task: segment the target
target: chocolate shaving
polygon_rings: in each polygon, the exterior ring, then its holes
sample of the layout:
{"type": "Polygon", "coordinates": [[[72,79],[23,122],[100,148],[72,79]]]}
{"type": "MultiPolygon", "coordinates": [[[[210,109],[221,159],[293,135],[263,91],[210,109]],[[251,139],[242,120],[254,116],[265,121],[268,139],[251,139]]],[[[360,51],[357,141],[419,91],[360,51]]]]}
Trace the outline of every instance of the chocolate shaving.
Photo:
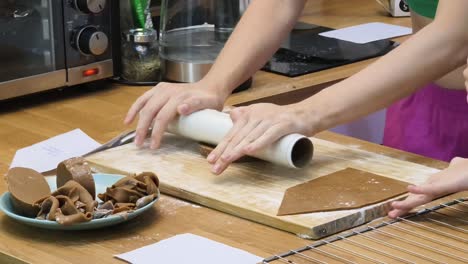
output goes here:
{"type": "Polygon", "coordinates": [[[116,203],[114,208],[121,208],[126,207],[124,208],[129,208],[133,209],[131,208],[135,207],[135,203],[116,203]]]}
{"type": "MultiPolygon", "coordinates": [[[[98,194],[98,197],[102,200],[106,202],[111,200],[115,205],[118,203],[132,203],[136,208],[136,202],[140,199],[146,196],[152,195],[152,199],[150,202],[156,198],[157,198],[158,192],[159,181],[155,174],[150,172],[143,172],[143,173],[136,175],[132,177],[128,176],[120,180],[107,189],[105,194],[98,194]]],[[[146,201],[150,198],[145,198],[146,201]]]]}
{"type": "Polygon", "coordinates": [[[56,219],[57,223],[64,225],[70,225],[78,223],[87,222],[91,220],[92,220],[92,213],[88,212],[84,213],[78,213],[70,215],[66,215],[62,213],[60,209],[56,211],[56,219]]]}
{"type": "Polygon", "coordinates": [[[136,190],[128,189],[124,187],[113,187],[111,188],[107,188],[106,192],[106,196],[109,200],[110,199],[116,203],[134,203],[140,198],[144,196],[144,194],[143,193],[136,190]]]}
{"type": "Polygon", "coordinates": [[[143,207],[147,205],[153,201],[156,197],[156,195],[155,194],[152,194],[145,196],[141,198],[136,201],[136,209],[142,208],[143,207]]]}
{"type": "Polygon", "coordinates": [[[89,192],[82,186],[78,183],[72,180],[70,181],[69,181],[63,186],[58,189],[54,192],[53,191],[52,196],[63,195],[69,197],[73,202],[74,203],[78,201],[85,204],[85,211],[88,212],[93,212],[94,208],[97,206],[97,202],[93,199],[89,192]]]}
{"type": "Polygon", "coordinates": [[[140,181],[145,182],[145,178],[147,178],[151,179],[156,186],[157,187],[159,187],[159,180],[155,174],[151,172],[143,172],[139,174],[134,176],[134,178],[140,181]]]}
{"type": "Polygon", "coordinates": [[[122,206],[124,207],[115,208],[112,212],[112,214],[116,214],[124,212],[132,212],[134,210],[134,206],[122,206]]]}
{"type": "Polygon", "coordinates": [[[93,219],[97,219],[104,218],[112,214],[113,210],[103,209],[95,209],[95,210],[93,214],[93,219]]]}
{"type": "Polygon", "coordinates": [[[54,196],[50,196],[43,199],[37,202],[36,203],[36,204],[40,204],[40,210],[37,216],[38,219],[41,219],[55,221],[55,215],[56,211],[60,206],[59,207],[59,202],[54,196]]]}
{"type": "Polygon", "coordinates": [[[35,203],[41,208],[37,216],[38,219],[50,220],[51,221],[56,221],[60,224],[67,225],[71,225],[77,223],[83,222],[90,221],[92,217],[92,212],[84,212],[80,211],[76,203],[80,202],[82,204],[86,204],[79,200],[75,202],[69,197],[64,195],[58,194],[56,193],[67,193],[70,188],[71,197],[75,198],[80,196],[76,194],[77,188],[72,187],[68,186],[64,186],[60,188],[50,196],[40,200],[35,203]],[[64,191],[60,189],[65,188],[64,191]]]}
{"type": "Polygon", "coordinates": [[[53,221],[63,225],[70,225],[106,217],[110,215],[118,215],[123,217],[127,217],[128,213],[149,204],[157,198],[159,194],[159,181],[156,175],[150,172],[146,172],[130,177],[126,177],[120,180],[107,189],[105,193],[98,194],[98,197],[104,202],[99,205],[93,198],[89,191],[76,181],[70,180],[47,197],[42,198],[33,204],[41,209],[35,218],[39,219],[53,221]]]}
{"type": "Polygon", "coordinates": [[[123,212],[131,212],[148,204],[158,197],[159,191],[158,189],[159,181],[155,174],[150,172],[143,172],[143,173],[130,177],[126,177],[120,180],[106,190],[106,193],[102,194],[97,194],[99,198],[107,203],[111,201],[114,206],[112,210],[112,214],[117,214],[122,215],[123,212]]]}
{"type": "Polygon", "coordinates": [[[113,210],[114,208],[113,202],[110,200],[108,201],[106,201],[106,202],[99,205],[98,208],[99,209],[109,210],[113,210]]]}
{"type": "Polygon", "coordinates": [[[65,215],[71,215],[76,214],[81,212],[77,207],[73,201],[68,197],[63,195],[57,195],[56,198],[59,201],[60,207],[61,212],[65,215]]]}

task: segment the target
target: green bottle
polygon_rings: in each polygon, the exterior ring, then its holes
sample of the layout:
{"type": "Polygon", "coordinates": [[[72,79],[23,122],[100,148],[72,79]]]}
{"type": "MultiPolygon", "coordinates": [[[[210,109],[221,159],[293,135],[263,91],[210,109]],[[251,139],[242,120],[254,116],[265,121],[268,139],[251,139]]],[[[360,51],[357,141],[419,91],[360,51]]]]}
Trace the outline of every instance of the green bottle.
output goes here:
{"type": "Polygon", "coordinates": [[[146,28],[147,26],[146,21],[147,23],[147,17],[146,13],[149,8],[150,0],[131,0],[131,3],[135,25],[136,27],[141,28],[146,28]]]}

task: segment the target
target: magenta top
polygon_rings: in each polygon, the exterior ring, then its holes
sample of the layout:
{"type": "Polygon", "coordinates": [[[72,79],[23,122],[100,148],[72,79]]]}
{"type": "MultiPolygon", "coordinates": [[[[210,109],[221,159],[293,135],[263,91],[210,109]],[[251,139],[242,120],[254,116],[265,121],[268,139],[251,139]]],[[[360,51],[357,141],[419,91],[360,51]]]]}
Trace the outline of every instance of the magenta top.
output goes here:
{"type": "Polygon", "coordinates": [[[445,161],[449,161],[455,156],[468,158],[468,115],[467,92],[464,90],[445,89],[434,84],[430,84],[408,97],[403,99],[388,108],[384,136],[383,144],[391,147],[445,161]]]}

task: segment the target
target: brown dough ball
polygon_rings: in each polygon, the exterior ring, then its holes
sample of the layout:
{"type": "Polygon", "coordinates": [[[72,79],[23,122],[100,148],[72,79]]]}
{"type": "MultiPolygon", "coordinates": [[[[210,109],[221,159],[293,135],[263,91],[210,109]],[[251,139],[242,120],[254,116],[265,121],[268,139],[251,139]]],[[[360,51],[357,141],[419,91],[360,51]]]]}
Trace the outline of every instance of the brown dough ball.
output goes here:
{"type": "Polygon", "coordinates": [[[85,159],[81,157],[75,157],[64,161],[59,164],[57,168],[57,188],[64,186],[68,181],[73,180],[75,181],[85,188],[91,195],[95,200],[95,195],[96,193],[95,188],[95,184],[90,167],[85,159]]]}
{"type": "Polygon", "coordinates": [[[43,175],[36,171],[28,168],[16,167],[8,171],[6,178],[8,185],[8,189],[11,194],[11,201],[15,212],[23,216],[30,217],[36,217],[40,209],[37,205],[34,204],[36,201],[50,195],[51,191],[49,186],[43,175]]]}

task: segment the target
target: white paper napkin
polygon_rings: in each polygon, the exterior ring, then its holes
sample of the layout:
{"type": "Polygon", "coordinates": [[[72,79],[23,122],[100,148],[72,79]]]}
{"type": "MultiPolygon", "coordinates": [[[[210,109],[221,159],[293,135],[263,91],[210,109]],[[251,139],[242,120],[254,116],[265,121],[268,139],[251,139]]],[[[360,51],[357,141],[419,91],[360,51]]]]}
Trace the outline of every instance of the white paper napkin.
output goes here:
{"type": "Polygon", "coordinates": [[[85,154],[101,145],[82,131],[80,129],[76,129],[35,144],[28,147],[17,150],[10,166],[10,168],[15,167],[23,167],[30,168],[42,173],[56,168],[59,162],[67,159],[85,154]]]}
{"type": "Polygon", "coordinates": [[[206,238],[191,234],[181,234],[159,242],[122,254],[114,256],[118,258],[134,264],[149,264],[160,263],[183,264],[201,263],[206,264],[253,264],[261,262],[263,259],[247,252],[206,238]]]}
{"type": "Polygon", "coordinates": [[[353,26],[321,33],[319,35],[326,37],[334,38],[361,44],[379,40],[392,38],[400,36],[407,35],[412,33],[412,28],[394,25],[378,22],[374,22],[370,23],[353,26]]]}

